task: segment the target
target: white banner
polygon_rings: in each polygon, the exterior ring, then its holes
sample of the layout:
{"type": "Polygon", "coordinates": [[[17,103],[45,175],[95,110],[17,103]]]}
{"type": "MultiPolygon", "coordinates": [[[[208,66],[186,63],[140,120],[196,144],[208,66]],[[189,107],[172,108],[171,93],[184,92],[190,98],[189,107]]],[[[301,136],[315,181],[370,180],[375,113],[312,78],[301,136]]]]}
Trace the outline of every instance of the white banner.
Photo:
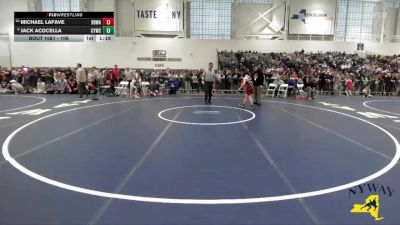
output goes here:
{"type": "Polygon", "coordinates": [[[290,34],[307,34],[330,35],[334,35],[334,29],[336,8],[337,0],[297,0],[295,1],[291,1],[290,6],[289,31],[290,34]]]}
{"type": "Polygon", "coordinates": [[[183,31],[184,11],[183,0],[135,0],[135,31],[154,31],[179,32],[183,31]]]}

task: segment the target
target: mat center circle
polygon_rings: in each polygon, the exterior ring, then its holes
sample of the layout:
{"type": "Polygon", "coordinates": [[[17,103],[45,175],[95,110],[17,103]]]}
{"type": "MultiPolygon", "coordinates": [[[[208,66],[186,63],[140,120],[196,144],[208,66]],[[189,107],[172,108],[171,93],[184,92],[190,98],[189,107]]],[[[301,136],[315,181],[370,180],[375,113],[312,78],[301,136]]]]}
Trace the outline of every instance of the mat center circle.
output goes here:
{"type": "Polygon", "coordinates": [[[158,117],[163,120],[174,123],[189,125],[211,126],[220,125],[229,125],[243,123],[253,120],[257,116],[252,112],[245,109],[227,106],[215,105],[190,105],[188,106],[182,106],[170,108],[164,110],[158,113],[158,117]]]}

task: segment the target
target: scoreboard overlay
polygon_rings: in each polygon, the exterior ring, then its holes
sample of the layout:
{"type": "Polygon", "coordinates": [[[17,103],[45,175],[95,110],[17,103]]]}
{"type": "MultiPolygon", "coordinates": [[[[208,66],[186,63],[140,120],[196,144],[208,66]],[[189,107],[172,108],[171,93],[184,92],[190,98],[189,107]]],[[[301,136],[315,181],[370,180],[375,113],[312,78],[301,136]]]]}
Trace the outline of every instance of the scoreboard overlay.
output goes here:
{"type": "Polygon", "coordinates": [[[17,42],[102,42],[111,41],[114,36],[114,12],[14,12],[14,41],[17,42]]]}

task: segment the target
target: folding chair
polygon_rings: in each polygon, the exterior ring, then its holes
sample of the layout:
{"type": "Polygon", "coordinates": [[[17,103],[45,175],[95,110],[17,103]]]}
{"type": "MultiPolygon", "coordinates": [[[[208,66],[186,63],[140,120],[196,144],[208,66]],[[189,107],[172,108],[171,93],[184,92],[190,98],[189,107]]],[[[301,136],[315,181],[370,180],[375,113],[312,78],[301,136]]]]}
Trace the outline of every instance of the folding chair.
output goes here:
{"type": "Polygon", "coordinates": [[[288,84],[283,84],[279,86],[277,97],[279,98],[281,95],[284,99],[285,98],[287,97],[288,85],[288,84]]]}
{"type": "Polygon", "coordinates": [[[129,82],[127,81],[121,81],[117,87],[115,87],[115,95],[120,96],[126,95],[128,92],[128,87],[127,89],[129,82]]]}
{"type": "Polygon", "coordinates": [[[110,91],[111,86],[109,85],[102,85],[104,86],[99,86],[99,90],[100,94],[104,95],[105,94],[110,91]]]}
{"type": "Polygon", "coordinates": [[[277,88],[277,85],[272,83],[271,82],[268,86],[267,90],[266,91],[266,97],[270,96],[273,97],[275,96],[275,92],[277,88]]]}

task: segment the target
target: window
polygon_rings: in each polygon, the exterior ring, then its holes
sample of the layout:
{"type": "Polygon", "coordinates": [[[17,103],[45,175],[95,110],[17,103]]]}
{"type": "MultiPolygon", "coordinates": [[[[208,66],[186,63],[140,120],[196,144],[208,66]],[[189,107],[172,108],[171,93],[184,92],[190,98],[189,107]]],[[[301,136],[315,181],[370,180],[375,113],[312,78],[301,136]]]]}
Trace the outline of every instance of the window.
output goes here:
{"type": "Polygon", "coordinates": [[[54,7],[53,2],[53,0],[43,0],[41,1],[42,11],[53,11],[54,7]]]}
{"type": "Polygon", "coordinates": [[[190,34],[191,38],[196,39],[231,39],[231,30],[232,8],[233,0],[191,0],[190,3],[190,34]]]}
{"type": "Polygon", "coordinates": [[[272,4],[272,0],[239,0],[239,3],[243,3],[256,4],[258,3],[263,4],[272,4]]]}
{"type": "Polygon", "coordinates": [[[81,11],[80,8],[80,0],[41,0],[42,10],[43,11],[81,11]]]}
{"type": "Polygon", "coordinates": [[[346,17],[347,19],[347,0],[340,0],[338,4],[339,4],[338,7],[339,9],[337,15],[337,23],[336,36],[336,40],[341,41],[345,41],[346,28],[347,22],[346,17]]]}
{"type": "Polygon", "coordinates": [[[386,7],[391,8],[400,8],[400,2],[389,2],[385,3],[386,5],[386,7]]]}
{"type": "Polygon", "coordinates": [[[338,3],[337,24],[336,31],[336,40],[341,41],[350,41],[354,42],[367,41],[372,41],[374,32],[374,19],[376,14],[379,10],[380,2],[372,2],[353,0],[340,0],[338,3]]]}

